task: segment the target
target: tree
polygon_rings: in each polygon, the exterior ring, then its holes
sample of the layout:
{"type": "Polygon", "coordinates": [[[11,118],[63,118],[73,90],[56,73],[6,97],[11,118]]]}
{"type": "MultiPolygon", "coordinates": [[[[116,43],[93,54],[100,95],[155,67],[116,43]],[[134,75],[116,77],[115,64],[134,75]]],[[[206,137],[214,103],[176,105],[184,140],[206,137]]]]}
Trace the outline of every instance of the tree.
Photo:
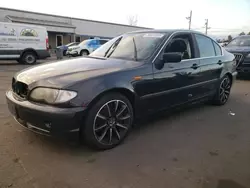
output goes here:
{"type": "Polygon", "coordinates": [[[136,26],[138,21],[137,16],[138,15],[132,16],[132,15],[128,17],[128,19],[129,25],[136,26]]]}
{"type": "Polygon", "coordinates": [[[238,35],[240,36],[245,35],[245,32],[242,32],[238,35]]]}
{"type": "Polygon", "coordinates": [[[229,43],[232,39],[232,37],[233,36],[229,35],[227,40],[228,40],[229,43]]]}

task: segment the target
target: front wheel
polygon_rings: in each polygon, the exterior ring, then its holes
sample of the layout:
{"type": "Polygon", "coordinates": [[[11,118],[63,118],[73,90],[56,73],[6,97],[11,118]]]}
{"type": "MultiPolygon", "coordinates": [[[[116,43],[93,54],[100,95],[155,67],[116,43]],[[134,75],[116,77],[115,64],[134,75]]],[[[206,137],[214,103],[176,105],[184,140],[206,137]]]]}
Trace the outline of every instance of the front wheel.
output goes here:
{"type": "Polygon", "coordinates": [[[82,129],[82,134],[83,138],[89,146],[93,147],[97,149],[110,149],[116,146],[122,142],[128,134],[132,126],[133,120],[133,109],[131,104],[129,100],[124,96],[118,93],[109,93],[101,98],[100,100],[93,105],[89,111],[86,119],[85,124],[82,129]]]}
{"type": "Polygon", "coordinates": [[[87,50],[83,50],[80,52],[80,56],[85,56],[89,55],[89,52],[87,50]]]}
{"type": "Polygon", "coordinates": [[[221,80],[219,87],[217,90],[217,91],[212,102],[214,103],[212,104],[218,105],[222,105],[226,104],[229,98],[231,90],[232,85],[232,81],[228,75],[225,75],[221,80]]]}

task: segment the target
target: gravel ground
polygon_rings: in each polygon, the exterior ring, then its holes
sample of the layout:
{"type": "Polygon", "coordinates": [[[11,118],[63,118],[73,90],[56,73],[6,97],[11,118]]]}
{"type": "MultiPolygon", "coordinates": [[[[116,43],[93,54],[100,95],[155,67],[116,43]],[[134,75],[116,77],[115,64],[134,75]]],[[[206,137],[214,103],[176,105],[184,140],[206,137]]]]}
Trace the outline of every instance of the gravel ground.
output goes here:
{"type": "Polygon", "coordinates": [[[250,80],[238,80],[233,87],[230,100],[225,106],[219,107],[204,105],[198,105],[194,107],[171,113],[164,113],[141,120],[123,144],[112,150],[101,152],[91,151],[83,145],[65,141],[39,136],[20,127],[9,114],[6,104],[5,91],[10,87],[11,79],[15,72],[28,66],[19,65],[14,62],[0,62],[0,115],[1,119],[0,136],[0,188],[81,188],[184,188],[250,188],[250,170],[249,166],[250,160],[250,127],[248,122],[250,114],[250,80]]]}

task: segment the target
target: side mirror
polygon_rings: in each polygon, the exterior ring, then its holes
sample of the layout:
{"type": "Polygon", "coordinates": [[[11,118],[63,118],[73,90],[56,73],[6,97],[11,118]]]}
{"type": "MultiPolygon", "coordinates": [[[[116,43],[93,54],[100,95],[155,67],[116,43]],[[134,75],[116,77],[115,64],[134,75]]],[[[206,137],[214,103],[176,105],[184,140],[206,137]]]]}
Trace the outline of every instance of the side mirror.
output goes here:
{"type": "Polygon", "coordinates": [[[161,70],[164,66],[165,63],[177,63],[181,62],[182,58],[182,57],[181,53],[171,52],[167,53],[164,53],[161,58],[157,61],[155,63],[155,68],[159,70],[161,70]]]}
{"type": "Polygon", "coordinates": [[[181,62],[182,58],[182,57],[181,53],[171,52],[167,53],[164,53],[162,57],[162,58],[165,64],[166,63],[177,63],[181,62]]]}

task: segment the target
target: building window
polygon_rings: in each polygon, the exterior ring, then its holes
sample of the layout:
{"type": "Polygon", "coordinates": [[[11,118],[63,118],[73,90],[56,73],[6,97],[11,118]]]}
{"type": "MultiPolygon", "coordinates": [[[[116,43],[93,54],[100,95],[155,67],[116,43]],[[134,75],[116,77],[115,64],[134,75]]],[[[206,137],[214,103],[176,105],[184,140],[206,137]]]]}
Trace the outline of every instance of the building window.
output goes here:
{"type": "Polygon", "coordinates": [[[56,46],[62,46],[63,44],[63,35],[56,35],[56,46]]]}
{"type": "Polygon", "coordinates": [[[75,42],[81,42],[81,37],[80,36],[76,36],[75,38],[75,42]]]}

